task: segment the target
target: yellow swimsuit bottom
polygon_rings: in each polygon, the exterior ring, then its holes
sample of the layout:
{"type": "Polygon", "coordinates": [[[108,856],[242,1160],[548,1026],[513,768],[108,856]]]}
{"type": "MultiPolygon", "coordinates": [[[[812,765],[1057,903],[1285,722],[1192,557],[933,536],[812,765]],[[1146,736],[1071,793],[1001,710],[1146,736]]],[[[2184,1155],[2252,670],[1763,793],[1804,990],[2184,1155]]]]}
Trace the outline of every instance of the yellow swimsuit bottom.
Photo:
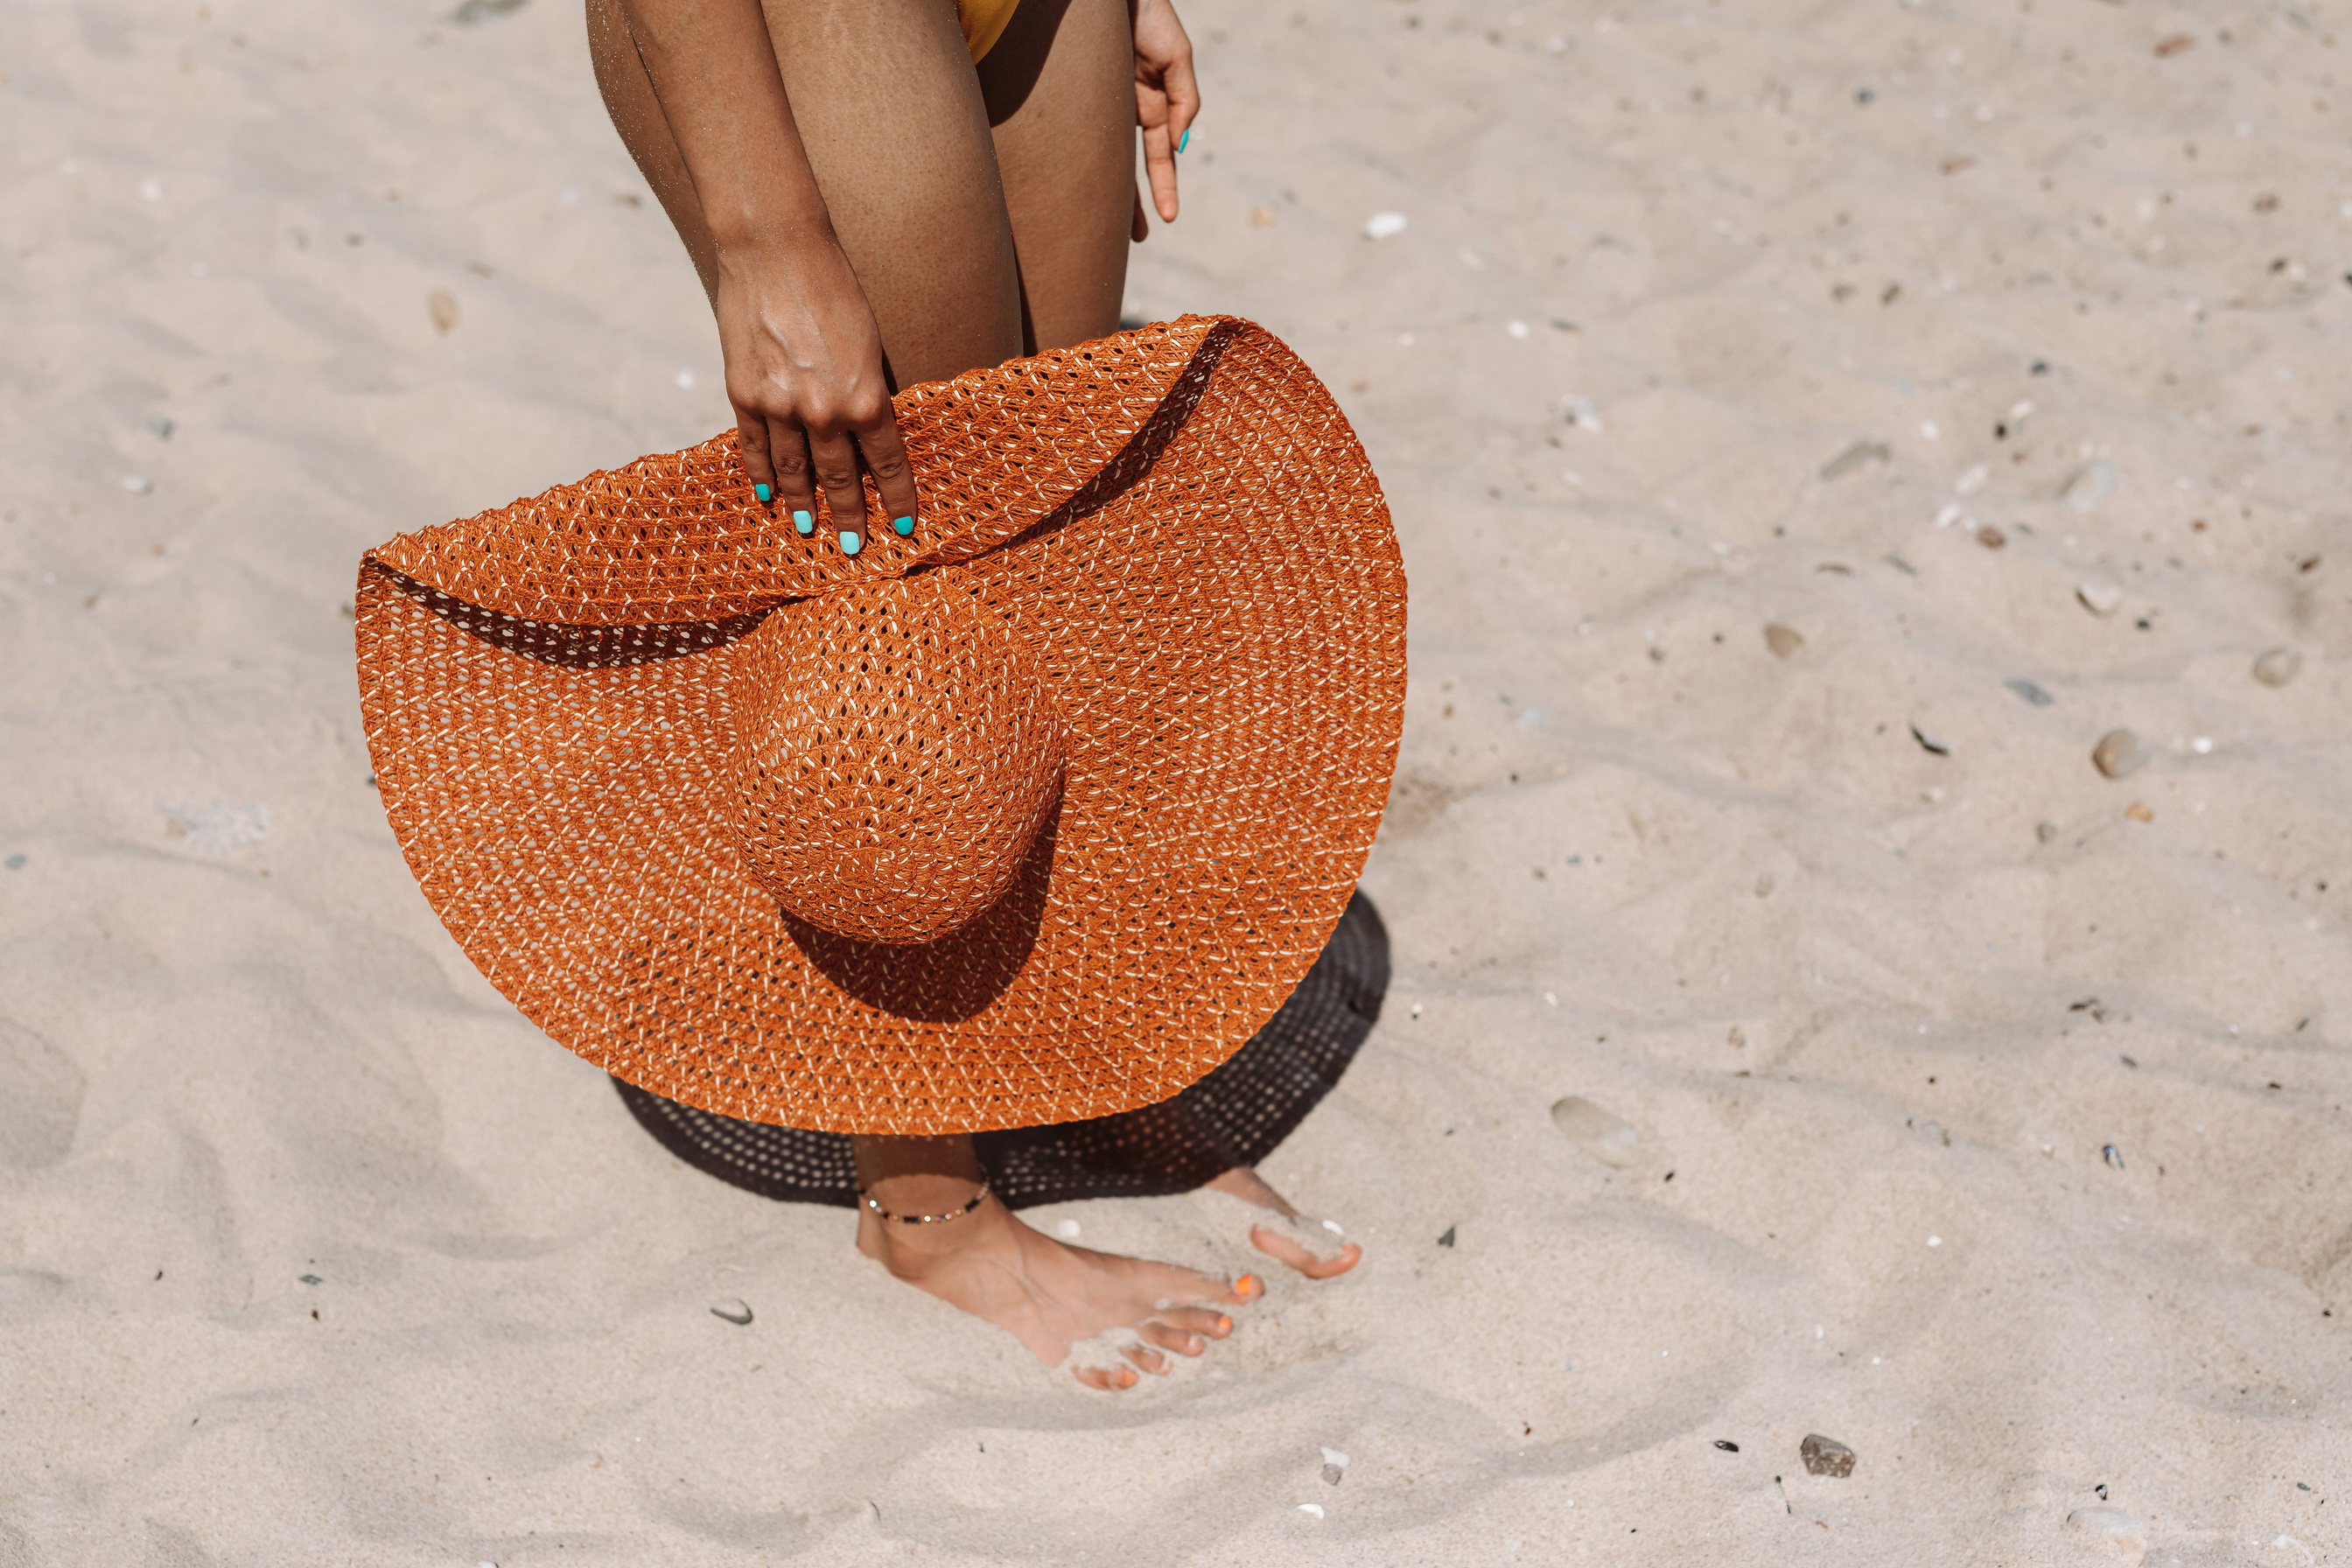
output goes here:
{"type": "Polygon", "coordinates": [[[972,61],[976,66],[998,40],[1014,13],[1020,0],[957,0],[960,20],[972,61]]]}

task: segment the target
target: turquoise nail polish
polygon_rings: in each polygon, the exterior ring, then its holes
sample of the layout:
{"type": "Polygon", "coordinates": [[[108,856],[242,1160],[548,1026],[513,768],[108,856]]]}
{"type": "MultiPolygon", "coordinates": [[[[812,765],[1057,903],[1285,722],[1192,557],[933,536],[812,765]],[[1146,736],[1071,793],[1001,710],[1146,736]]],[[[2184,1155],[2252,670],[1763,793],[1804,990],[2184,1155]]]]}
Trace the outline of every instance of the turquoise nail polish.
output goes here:
{"type": "Polygon", "coordinates": [[[893,519],[892,525],[896,532],[902,537],[910,536],[914,527],[914,520],[911,514],[893,519]]]}
{"type": "Polygon", "coordinates": [[[772,492],[771,487],[763,482],[754,485],[754,490],[757,500],[764,505],[771,500],[772,492]]]}
{"type": "Polygon", "coordinates": [[[1178,153],[1182,153],[1189,142],[1190,131],[1189,127],[1181,136],[1177,148],[1178,153]]]}
{"type": "Polygon", "coordinates": [[[793,513],[793,520],[798,533],[804,536],[814,532],[814,520],[811,512],[804,510],[795,510],[793,513]]]}
{"type": "Polygon", "coordinates": [[[839,536],[841,548],[845,555],[853,556],[856,555],[862,548],[862,540],[856,532],[844,531],[839,536]]]}

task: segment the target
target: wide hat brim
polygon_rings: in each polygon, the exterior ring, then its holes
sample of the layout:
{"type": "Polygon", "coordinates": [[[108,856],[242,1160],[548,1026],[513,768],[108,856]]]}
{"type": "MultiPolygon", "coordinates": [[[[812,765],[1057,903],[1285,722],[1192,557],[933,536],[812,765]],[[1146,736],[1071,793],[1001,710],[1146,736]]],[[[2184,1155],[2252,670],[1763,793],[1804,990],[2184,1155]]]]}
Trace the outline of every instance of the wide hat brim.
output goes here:
{"type": "Polygon", "coordinates": [[[730,434],[470,519],[398,538],[364,559],[355,609],[362,710],[388,817],[428,900],[485,976],[556,1041],[634,1085],[743,1121],[854,1133],[944,1134],[1097,1118],[1166,1100],[1228,1058],[1272,1017],[1323,948],[1347,903],[1381,818],[1397,752],[1404,689],[1405,581],[1384,502],[1360,446],[1328,391],[1282,343],[1247,321],[1190,318],[905,391],[895,405],[924,503],[917,538],[874,537],[857,558],[843,557],[828,527],[805,539],[752,499],[730,434]],[[957,931],[919,947],[861,943],[796,921],[749,872],[731,826],[730,662],[767,616],[801,614],[843,586],[944,568],[965,575],[1018,637],[1061,713],[1068,750],[1059,805],[1008,894],[957,931]]]}

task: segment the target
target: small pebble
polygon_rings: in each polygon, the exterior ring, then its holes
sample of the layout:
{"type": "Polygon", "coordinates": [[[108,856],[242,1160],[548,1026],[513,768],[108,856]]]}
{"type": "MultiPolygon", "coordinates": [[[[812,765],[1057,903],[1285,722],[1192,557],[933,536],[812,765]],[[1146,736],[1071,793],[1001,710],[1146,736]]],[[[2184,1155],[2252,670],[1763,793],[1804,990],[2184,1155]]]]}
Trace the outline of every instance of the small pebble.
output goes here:
{"type": "Polygon", "coordinates": [[[2129,819],[2145,824],[2152,822],[2154,818],[2154,811],[2146,803],[2135,801],[2126,808],[2126,815],[2129,819]]]}
{"type": "Polygon", "coordinates": [[[2104,582],[2085,582],[2077,585],[2075,592],[2078,601],[2092,613],[2102,617],[2111,616],[2120,607],[2124,595],[2122,588],[2115,584],[2104,582]]]}
{"type": "Polygon", "coordinates": [[[2274,688],[2283,687],[2295,678],[2303,665],[2302,656],[2293,648],[2274,647],[2260,655],[2253,663],[2252,672],[2257,682],[2274,688]]]}
{"type": "Polygon", "coordinates": [[[1405,214],[1391,211],[1374,213],[1366,222],[1362,231],[1366,238],[1377,240],[1391,237],[1404,231],[1409,225],[1405,214]]]}
{"type": "Polygon", "coordinates": [[[1810,1434],[1801,1440],[1800,1453],[1807,1473],[1841,1479],[1851,1477],[1856,1459],[1855,1452],[1841,1442],[1819,1434],[1810,1434]]]}
{"type": "Polygon", "coordinates": [[[2113,493],[2117,482],[2117,471],[2112,462],[2099,458],[2081,468],[2067,480],[2062,489],[2060,498],[2070,509],[2079,512],[2089,512],[2113,493]]]}
{"type": "Polygon", "coordinates": [[[1437,1245],[1443,1247],[1453,1248],[1456,1247],[1457,1226],[1450,1226],[1447,1229],[1437,1240],[1437,1245]]]}
{"type": "Polygon", "coordinates": [[[1798,631],[1785,625],[1775,623],[1765,626],[1763,636],[1769,650],[1777,658],[1785,660],[1792,657],[1804,647],[1805,639],[1798,631]]]}
{"type": "Polygon", "coordinates": [[[754,1320],[751,1307],[740,1299],[730,1299],[709,1307],[710,1314],[739,1326],[747,1326],[754,1320]]]}
{"type": "Polygon", "coordinates": [[[1984,548],[1996,551],[2004,548],[2007,542],[2006,537],[1999,529],[1990,524],[1985,524],[1977,529],[1973,537],[1984,548]]]}
{"type": "Polygon", "coordinates": [[[2108,1143],[2102,1146],[2102,1157],[2104,1162],[2112,1168],[2120,1171],[2125,1169],[2124,1162],[2117,1146],[2112,1143],[2108,1143]]]}
{"type": "Polygon", "coordinates": [[[1320,1505],[1312,1503],[1304,1503],[1297,1505],[1299,1511],[1307,1513],[1318,1520],[1325,1518],[1325,1510],[1320,1505]]]}
{"type": "Polygon", "coordinates": [[[459,308],[455,297],[444,290],[435,290],[428,295],[427,305],[428,315],[437,333],[446,335],[457,325],[460,318],[459,308]]]}
{"type": "Polygon", "coordinates": [[[1947,756],[1951,755],[1951,747],[1929,736],[1914,721],[1909,724],[1909,731],[1914,739],[1923,749],[1935,755],[1947,756]]]}
{"type": "Polygon", "coordinates": [[[22,853],[10,855],[5,862],[5,868],[10,870],[20,869],[27,863],[27,857],[22,853]]]}
{"type": "Polygon", "coordinates": [[[316,1287],[323,1283],[322,1278],[312,1274],[305,1274],[299,1277],[299,1281],[307,1286],[316,1287]]]}
{"type": "Polygon", "coordinates": [[[1335,1485],[1340,1484],[1345,1473],[1342,1467],[1328,1463],[1322,1467],[1320,1473],[1322,1479],[1327,1484],[1335,1485]]]}
{"type": "Polygon", "coordinates": [[[2036,824],[2035,833],[2038,841],[2045,844],[2053,842],[2059,835],[2060,829],[2055,823],[2045,820],[2036,824]]]}
{"type": "Polygon", "coordinates": [[[169,418],[159,416],[149,419],[145,426],[160,439],[169,439],[176,427],[174,422],[169,418]]]}
{"type": "Polygon", "coordinates": [[[1073,1219],[1064,1219],[1056,1224],[1055,1228],[1056,1234],[1064,1239],[1076,1239],[1081,1234],[1080,1223],[1073,1219]]]}
{"type": "Polygon", "coordinates": [[[1971,466],[1956,479],[1953,488],[1954,493],[1966,496],[1983,487],[1989,477],[1989,470],[1986,465],[1980,462],[1971,466]]]}
{"type": "Polygon", "coordinates": [[[1873,462],[1885,463],[1891,459],[1891,450],[1885,441],[1865,438],[1855,442],[1823,465],[1820,471],[1820,478],[1826,481],[1838,479],[1873,462]]]}
{"type": "Polygon", "coordinates": [[[2046,690],[2032,680],[2020,679],[2005,681],[2006,688],[2031,705],[2040,707],[2052,705],[2055,700],[2046,690]]]}
{"type": "Polygon", "coordinates": [[[1714,1446],[1717,1449],[1730,1453],[1737,1453],[1740,1451],[1739,1447],[1736,1442],[1727,1439],[1715,1439],[1714,1446]]]}
{"type": "Polygon", "coordinates": [[[2148,760],[2147,750],[2137,736],[2127,729],[2117,729],[2108,732],[2100,739],[2092,754],[2094,764],[2102,774],[2112,779],[2124,777],[2141,769],[2148,760]]]}
{"type": "Polygon", "coordinates": [[[1633,1164],[1640,1157],[1640,1139],[1636,1129],[1589,1100],[1572,1096],[1564,1098],[1552,1106],[1549,1113],[1557,1129],[1574,1145],[1603,1163],[1621,1169],[1633,1164]]]}

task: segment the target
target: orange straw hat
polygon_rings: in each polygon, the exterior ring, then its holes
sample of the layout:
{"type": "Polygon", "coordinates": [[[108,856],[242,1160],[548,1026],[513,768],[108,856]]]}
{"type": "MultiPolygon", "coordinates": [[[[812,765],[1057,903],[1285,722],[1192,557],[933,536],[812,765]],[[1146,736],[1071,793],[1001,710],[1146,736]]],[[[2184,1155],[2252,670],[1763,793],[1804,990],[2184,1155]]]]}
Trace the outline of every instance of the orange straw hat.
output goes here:
{"type": "Polygon", "coordinates": [[[559,1042],[625,1080],[695,1107],[745,1120],[842,1132],[935,1135],[1096,1118],[1165,1100],[1220,1064],[1266,1023],[1318,955],[1346,906],[1380,820],[1398,748],[1405,680],[1405,584],[1383,500],[1357,440],[1327,390],[1283,343],[1247,321],[1192,317],[902,392],[896,412],[924,502],[915,538],[878,531],[851,558],[826,528],[803,538],[753,500],[730,434],[463,521],[399,537],[364,558],[355,609],[363,716],[390,822],[431,905],[490,982],[559,1042]]]}

